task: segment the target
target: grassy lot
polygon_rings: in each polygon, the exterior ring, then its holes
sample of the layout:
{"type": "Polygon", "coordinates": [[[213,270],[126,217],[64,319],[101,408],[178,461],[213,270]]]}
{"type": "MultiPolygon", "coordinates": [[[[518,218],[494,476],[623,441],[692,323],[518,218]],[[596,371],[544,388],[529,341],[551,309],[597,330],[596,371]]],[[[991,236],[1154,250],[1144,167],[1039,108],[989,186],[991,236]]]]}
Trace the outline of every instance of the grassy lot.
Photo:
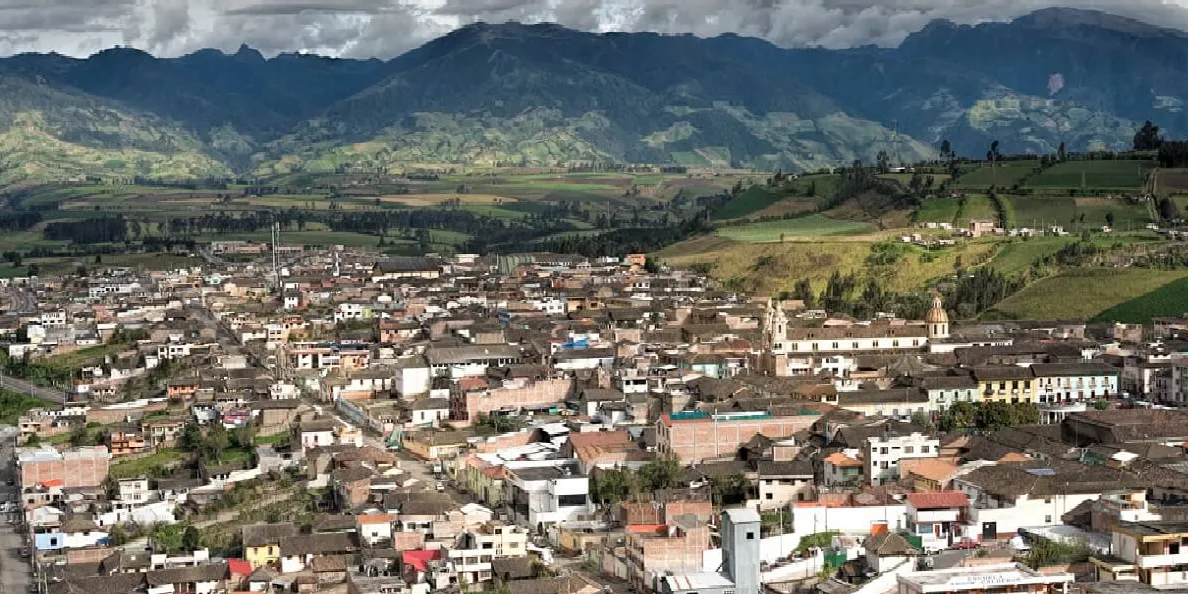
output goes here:
{"type": "Polygon", "coordinates": [[[1116,305],[1097,314],[1091,321],[1098,322],[1116,322],[1150,324],[1153,317],[1170,316],[1184,316],[1188,310],[1188,301],[1184,300],[1188,292],[1188,276],[1170,282],[1152,291],[1116,305]]]}
{"type": "Polygon", "coordinates": [[[281,445],[288,444],[291,440],[291,436],[287,431],[268,436],[261,436],[257,435],[253,437],[253,444],[257,446],[262,446],[281,445]]]}
{"type": "Polygon", "coordinates": [[[820,237],[840,235],[859,234],[871,231],[873,227],[866,223],[830,219],[819,215],[811,215],[807,217],[751,223],[746,225],[722,227],[717,230],[718,235],[732,240],[746,242],[767,242],[780,241],[782,235],[786,238],[820,237]]]}
{"type": "Polygon", "coordinates": [[[164,449],[148,456],[135,459],[114,461],[110,467],[109,476],[114,479],[135,478],[149,476],[155,469],[171,466],[185,459],[188,453],[175,449],[164,449]]]}
{"type": "Polygon", "coordinates": [[[1027,180],[1027,187],[1044,188],[1058,187],[1071,188],[1138,188],[1144,184],[1147,171],[1152,167],[1153,163],[1148,161],[1076,161],[1061,163],[1027,180]]]}
{"type": "Polygon", "coordinates": [[[746,217],[769,207],[786,197],[786,193],[761,186],[753,186],[745,190],[721,207],[712,217],[717,220],[726,220],[746,217]]]}
{"type": "Polygon", "coordinates": [[[982,316],[987,319],[1038,319],[1043,320],[1066,319],[1086,320],[1094,318],[1110,309],[1150,293],[1172,282],[1188,276],[1188,271],[1160,271],[1145,269],[1081,269],[1071,271],[1041,280],[1026,287],[982,316]]]}
{"type": "Polygon", "coordinates": [[[997,253],[990,263],[992,267],[1005,274],[1016,274],[1022,272],[1038,259],[1053,254],[1066,245],[1078,241],[1080,237],[1067,236],[1063,237],[1039,237],[1024,239],[1014,239],[1001,243],[997,253]]]}
{"type": "Polygon", "coordinates": [[[923,201],[916,213],[916,221],[924,223],[932,222],[941,223],[952,223],[958,214],[960,207],[960,199],[956,198],[937,198],[923,201]]]}
{"type": "Polygon", "coordinates": [[[16,425],[21,415],[34,408],[43,408],[52,409],[58,405],[21,393],[0,389],[0,425],[16,425]]]}
{"type": "Polygon", "coordinates": [[[738,242],[719,236],[703,236],[667,247],[654,255],[658,261],[681,266],[704,264],[712,266],[711,274],[720,280],[740,279],[746,288],[760,294],[774,294],[783,290],[791,291],[797,279],[808,278],[818,292],[835,269],[843,273],[857,273],[861,276],[878,278],[886,289],[898,292],[918,291],[930,281],[952,275],[957,257],[967,266],[989,259],[994,248],[994,242],[966,242],[950,248],[928,252],[913,246],[905,246],[905,254],[892,265],[872,266],[866,262],[872,251],[873,241],[826,239],[779,243],[760,243],[738,242]]]}
{"type": "Polygon", "coordinates": [[[1010,187],[1020,183],[1039,166],[1039,161],[1007,161],[993,167],[987,166],[982,166],[960,175],[956,181],[955,186],[967,188],[1010,187]]]}

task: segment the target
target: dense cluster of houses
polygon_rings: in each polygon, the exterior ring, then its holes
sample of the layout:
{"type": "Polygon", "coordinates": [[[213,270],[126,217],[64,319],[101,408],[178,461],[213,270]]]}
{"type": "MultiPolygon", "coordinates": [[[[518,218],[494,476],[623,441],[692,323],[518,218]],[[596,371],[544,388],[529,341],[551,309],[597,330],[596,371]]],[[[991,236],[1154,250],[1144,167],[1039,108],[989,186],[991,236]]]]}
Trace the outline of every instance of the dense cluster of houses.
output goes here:
{"type": "Polygon", "coordinates": [[[595,259],[550,254],[392,258],[344,250],[287,250],[283,265],[223,246],[216,253],[246,260],[175,271],[109,270],[88,279],[15,279],[7,291],[35,296],[38,309],[0,318],[9,356],[34,364],[101,350],[101,360],[77,370],[63,405],[33,410],[21,417],[14,461],[20,524],[47,593],[344,591],[395,594],[510,587],[515,592],[595,594],[606,582],[664,594],[731,594],[815,588],[823,592],[943,592],[1136,591],[1188,586],[1188,527],[1188,413],[1171,408],[1188,402],[1188,320],[1160,319],[1151,327],[1073,322],[953,324],[938,293],[924,320],[858,320],[784,301],[720,291],[700,273],[654,268],[643,255],[595,259]],[[233,526],[233,543],[188,539],[186,551],[164,544],[162,525],[198,530],[233,526]],[[1041,541],[1085,548],[1081,556],[1037,569],[1025,550],[1041,541]],[[236,434],[235,457],[207,452],[193,441],[236,434]]]}

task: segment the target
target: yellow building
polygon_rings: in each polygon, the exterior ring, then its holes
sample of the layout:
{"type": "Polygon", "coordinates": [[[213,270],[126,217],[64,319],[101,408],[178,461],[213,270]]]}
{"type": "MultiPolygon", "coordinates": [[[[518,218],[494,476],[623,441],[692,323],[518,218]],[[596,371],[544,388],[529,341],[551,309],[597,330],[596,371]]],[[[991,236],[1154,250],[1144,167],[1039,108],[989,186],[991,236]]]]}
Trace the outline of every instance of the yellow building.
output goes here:
{"type": "Polygon", "coordinates": [[[242,527],[242,538],[244,549],[244,556],[254,569],[264,566],[272,566],[278,564],[280,559],[280,541],[284,538],[298,534],[294,524],[256,524],[242,527]]]}
{"type": "Polygon", "coordinates": [[[459,468],[458,479],[473,496],[483,505],[494,508],[502,505],[504,500],[504,485],[506,470],[505,466],[499,466],[486,463],[480,457],[471,455],[459,468]]]}
{"type": "Polygon", "coordinates": [[[1010,365],[978,367],[974,369],[974,376],[978,384],[978,397],[981,401],[1015,403],[1036,403],[1035,390],[1035,382],[1031,368],[1010,365]]]}

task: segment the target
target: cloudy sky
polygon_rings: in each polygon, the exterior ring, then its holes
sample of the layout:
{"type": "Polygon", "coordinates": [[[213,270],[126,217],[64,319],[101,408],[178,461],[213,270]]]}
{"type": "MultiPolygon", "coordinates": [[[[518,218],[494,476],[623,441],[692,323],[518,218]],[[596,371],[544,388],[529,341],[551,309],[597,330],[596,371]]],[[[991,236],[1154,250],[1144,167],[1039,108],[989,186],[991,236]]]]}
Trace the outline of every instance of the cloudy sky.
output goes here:
{"type": "Polygon", "coordinates": [[[761,37],[783,46],[845,47],[865,44],[894,45],[932,19],[947,18],[964,23],[1008,19],[1037,9],[1056,5],[1100,9],[1188,31],[1188,0],[0,0],[0,55],[32,51],[84,56],[114,45],[134,46],[161,56],[175,56],[206,47],[233,50],[243,42],[269,55],[287,51],[305,51],[337,56],[389,58],[471,21],[550,21],[590,31],[637,30],[708,35],[729,32],[761,37]]]}

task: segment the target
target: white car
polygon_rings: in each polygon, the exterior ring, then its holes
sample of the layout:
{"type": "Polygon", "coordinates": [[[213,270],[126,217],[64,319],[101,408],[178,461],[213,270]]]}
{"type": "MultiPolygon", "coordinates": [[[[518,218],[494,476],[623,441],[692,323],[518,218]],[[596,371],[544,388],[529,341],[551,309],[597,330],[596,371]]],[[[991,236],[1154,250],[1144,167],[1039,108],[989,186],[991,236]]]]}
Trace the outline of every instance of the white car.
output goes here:
{"type": "Polygon", "coordinates": [[[6,502],[0,505],[0,512],[5,513],[9,513],[17,511],[17,507],[15,503],[11,502],[6,502]]]}

